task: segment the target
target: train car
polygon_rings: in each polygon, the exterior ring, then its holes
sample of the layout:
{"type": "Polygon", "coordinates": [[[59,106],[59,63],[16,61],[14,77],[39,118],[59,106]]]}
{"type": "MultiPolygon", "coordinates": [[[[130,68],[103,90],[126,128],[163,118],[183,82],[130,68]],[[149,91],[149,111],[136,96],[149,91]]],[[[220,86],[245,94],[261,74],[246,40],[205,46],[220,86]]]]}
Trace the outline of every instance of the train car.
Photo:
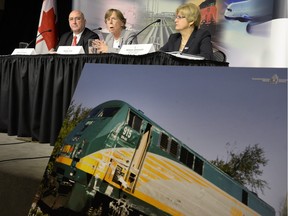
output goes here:
{"type": "Polygon", "coordinates": [[[235,215],[239,216],[260,215],[270,216],[275,214],[274,209],[262,200],[206,160],[168,132],[145,116],[143,112],[136,109],[123,101],[113,100],[101,104],[93,109],[88,116],[79,123],[65,139],[60,151],[56,156],[54,180],[57,184],[52,190],[44,192],[40,202],[55,215],[188,215],[235,215]]]}
{"type": "Polygon", "coordinates": [[[239,1],[233,2],[227,6],[226,11],[225,9],[224,17],[228,20],[237,20],[241,22],[254,22],[258,23],[259,22],[261,23],[266,22],[272,19],[273,15],[273,1],[269,0],[245,0],[243,1],[239,1]]]}
{"type": "Polygon", "coordinates": [[[212,38],[215,37],[217,29],[218,17],[218,9],[216,8],[220,6],[216,4],[216,0],[206,0],[199,4],[199,5],[201,16],[201,20],[200,24],[201,28],[208,30],[209,30],[212,36],[212,38]]]}
{"type": "Polygon", "coordinates": [[[211,0],[207,1],[207,0],[203,2],[199,5],[201,16],[201,25],[207,25],[216,24],[217,22],[217,11],[216,0],[211,0]]]}

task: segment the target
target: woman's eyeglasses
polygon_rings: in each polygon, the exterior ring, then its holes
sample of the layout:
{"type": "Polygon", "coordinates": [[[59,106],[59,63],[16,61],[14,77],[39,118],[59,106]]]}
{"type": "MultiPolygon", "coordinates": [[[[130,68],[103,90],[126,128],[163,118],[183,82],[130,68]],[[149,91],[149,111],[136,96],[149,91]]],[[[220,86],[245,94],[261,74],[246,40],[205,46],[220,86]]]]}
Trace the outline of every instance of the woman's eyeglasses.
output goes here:
{"type": "Polygon", "coordinates": [[[174,18],[177,19],[182,19],[186,17],[184,16],[182,16],[178,15],[174,18]]]}

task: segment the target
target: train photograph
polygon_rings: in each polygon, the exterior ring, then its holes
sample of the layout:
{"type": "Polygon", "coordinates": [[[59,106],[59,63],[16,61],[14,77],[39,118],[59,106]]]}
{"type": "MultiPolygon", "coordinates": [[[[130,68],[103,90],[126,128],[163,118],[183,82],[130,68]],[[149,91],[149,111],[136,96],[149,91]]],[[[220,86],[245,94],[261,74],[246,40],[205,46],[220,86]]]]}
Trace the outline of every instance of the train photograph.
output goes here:
{"type": "MultiPolygon", "coordinates": [[[[197,107],[200,103],[215,104],[210,108],[215,109],[220,104],[215,100],[208,99],[203,96],[212,90],[208,88],[205,92],[201,86],[211,72],[210,68],[195,67],[197,72],[189,72],[189,67],[165,67],[166,71],[159,72],[160,66],[145,66],[139,71],[135,71],[134,65],[101,65],[87,64],[84,70],[73,97],[74,102],[80,103],[91,108],[88,113],[63,139],[58,145],[58,150],[54,153],[52,167],[44,178],[37,202],[33,203],[33,209],[37,209],[47,215],[246,215],[275,215],[275,210],[270,203],[261,198],[253,191],[233,179],[210,162],[209,153],[217,157],[213,149],[219,150],[218,136],[210,137],[208,131],[202,131],[212,145],[201,146],[207,150],[205,154],[194,144],[198,140],[197,135],[192,135],[203,126],[194,127],[196,123],[208,121],[197,107]],[[187,80],[174,81],[173,77],[177,77],[180,72],[187,80]],[[190,90],[195,89],[198,81],[198,90],[203,90],[202,99],[196,92],[190,90]],[[195,111],[199,111],[194,116],[189,104],[193,104],[195,111]],[[187,138],[181,134],[185,129],[187,138]],[[179,117],[184,115],[187,122],[179,117]],[[170,100],[170,108],[166,105],[170,100]],[[112,75],[116,79],[110,79],[112,75]]],[[[272,87],[268,84],[252,81],[252,75],[259,74],[257,69],[251,69],[251,73],[239,73],[227,74],[213,68],[213,76],[218,76],[219,84],[225,84],[223,80],[230,86],[228,81],[235,83],[239,81],[249,83],[246,87],[251,91],[255,86],[264,89],[272,87]]],[[[273,99],[278,100],[285,97],[283,90],[284,85],[273,86],[273,91],[277,96],[273,99]]],[[[236,108],[229,113],[225,112],[225,105],[222,112],[217,111],[217,115],[225,121],[222,115],[235,115],[231,121],[237,122],[236,108]]],[[[255,134],[247,135],[247,140],[259,139],[257,130],[255,134]]],[[[232,94],[224,95],[221,89],[216,99],[221,100],[220,95],[226,98],[232,94]]],[[[275,72],[267,69],[266,74],[275,72]]],[[[242,102],[238,101],[236,106],[241,106],[242,102]]],[[[247,98],[251,104],[256,102],[247,98]]],[[[257,120],[255,115],[250,121],[257,120]]],[[[236,89],[231,92],[239,94],[236,89]]],[[[247,134],[241,125],[243,133],[247,134]]],[[[247,112],[247,119],[251,114],[247,112]]],[[[280,77],[284,74],[280,71],[280,77]]]]}

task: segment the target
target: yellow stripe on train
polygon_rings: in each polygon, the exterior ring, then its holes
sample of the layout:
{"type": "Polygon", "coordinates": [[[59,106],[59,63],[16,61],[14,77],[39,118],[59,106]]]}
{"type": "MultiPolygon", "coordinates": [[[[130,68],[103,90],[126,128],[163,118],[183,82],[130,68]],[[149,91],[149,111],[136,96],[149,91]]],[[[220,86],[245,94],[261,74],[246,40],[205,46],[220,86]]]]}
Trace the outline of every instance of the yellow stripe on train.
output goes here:
{"type": "MultiPolygon", "coordinates": [[[[158,155],[153,154],[148,152],[145,159],[145,162],[139,174],[137,182],[133,191],[127,188],[122,188],[128,193],[135,197],[172,215],[212,215],[215,213],[220,212],[226,215],[258,215],[254,211],[223,191],[219,188],[188,168],[166,158],[158,155]]],[[[121,186],[112,181],[116,166],[121,166],[125,175],[129,175],[129,164],[131,161],[135,149],[113,148],[115,149],[105,149],[95,153],[88,155],[80,160],[77,164],[77,168],[82,170],[106,181],[115,187],[119,188],[121,186]]]]}

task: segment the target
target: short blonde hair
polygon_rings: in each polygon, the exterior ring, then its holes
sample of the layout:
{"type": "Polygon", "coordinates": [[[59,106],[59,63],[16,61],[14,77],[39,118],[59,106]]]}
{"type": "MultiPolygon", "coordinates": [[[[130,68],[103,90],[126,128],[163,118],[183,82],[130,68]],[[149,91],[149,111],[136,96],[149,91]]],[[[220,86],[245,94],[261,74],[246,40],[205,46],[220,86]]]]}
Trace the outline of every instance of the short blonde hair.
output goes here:
{"type": "Polygon", "coordinates": [[[188,22],[193,22],[194,20],[194,25],[197,29],[200,26],[201,18],[200,8],[196,5],[192,3],[187,3],[179,6],[176,10],[176,14],[179,14],[184,15],[188,22]]]}
{"type": "Polygon", "coordinates": [[[111,17],[112,13],[115,12],[118,19],[122,22],[124,26],[123,25],[123,29],[126,29],[126,19],[121,11],[117,9],[112,8],[107,11],[106,12],[104,17],[105,21],[106,24],[106,20],[110,17],[111,17]]]}

